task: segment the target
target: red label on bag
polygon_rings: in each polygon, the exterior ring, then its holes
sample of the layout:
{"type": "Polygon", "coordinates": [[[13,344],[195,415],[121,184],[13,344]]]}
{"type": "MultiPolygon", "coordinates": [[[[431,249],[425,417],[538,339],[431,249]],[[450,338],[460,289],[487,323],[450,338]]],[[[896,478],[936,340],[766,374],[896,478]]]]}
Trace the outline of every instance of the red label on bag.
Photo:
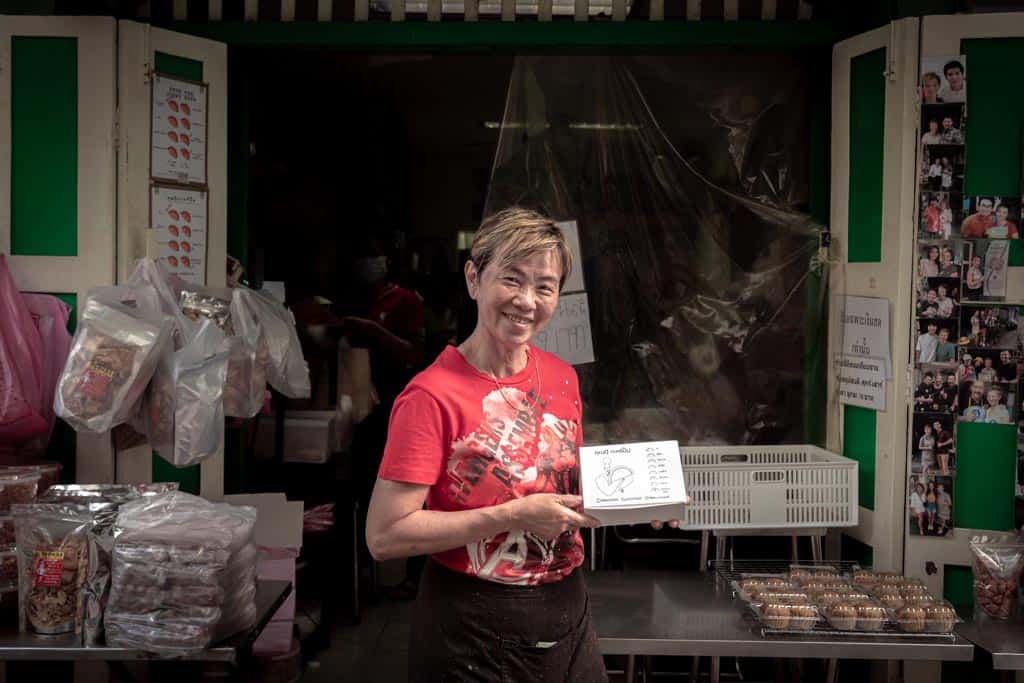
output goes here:
{"type": "Polygon", "coordinates": [[[100,398],[104,396],[107,388],[114,376],[114,369],[102,361],[94,359],[88,365],[85,371],[80,387],[84,394],[92,398],[100,398]]]}
{"type": "Polygon", "coordinates": [[[64,551],[36,551],[33,570],[33,587],[61,587],[62,581],[64,551]]]}

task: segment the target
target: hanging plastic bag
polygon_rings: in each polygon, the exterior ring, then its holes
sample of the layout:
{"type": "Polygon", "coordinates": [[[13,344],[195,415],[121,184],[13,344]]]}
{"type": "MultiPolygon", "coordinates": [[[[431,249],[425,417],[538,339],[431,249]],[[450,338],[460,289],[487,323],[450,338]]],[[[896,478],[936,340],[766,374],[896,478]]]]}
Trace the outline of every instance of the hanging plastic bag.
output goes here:
{"type": "Polygon", "coordinates": [[[1009,533],[991,536],[984,535],[972,537],[969,545],[973,558],[973,573],[975,621],[990,619],[1006,621],[1016,616],[1018,589],[1018,585],[1024,570],[1024,545],[1009,533]]]}
{"type": "Polygon", "coordinates": [[[89,292],[80,323],[58,385],[54,401],[55,412],[77,430],[103,432],[130,420],[138,410],[140,399],[172,334],[173,322],[161,313],[156,291],[150,285],[102,287],[89,292]]]}
{"type": "Polygon", "coordinates": [[[147,285],[153,288],[161,313],[174,321],[173,348],[177,350],[183,347],[195,332],[195,324],[181,310],[178,303],[182,290],[188,286],[184,280],[168,271],[158,262],[146,256],[138,261],[127,282],[128,286],[138,286],[147,285]]]}
{"type": "Polygon", "coordinates": [[[236,332],[245,337],[255,334],[262,334],[266,342],[268,354],[267,376],[270,385],[289,398],[308,398],[311,393],[309,370],[304,359],[293,316],[289,310],[269,296],[243,287],[234,289],[231,306],[232,318],[236,332]]]}
{"type": "Polygon", "coordinates": [[[179,351],[163,354],[147,394],[145,407],[146,429],[151,445],[167,461],[178,467],[192,465],[215,454],[221,445],[223,430],[223,388],[227,372],[228,344],[223,332],[210,320],[203,319],[192,339],[179,351]]]}
{"type": "Polygon", "coordinates": [[[372,382],[369,350],[365,348],[353,348],[343,343],[339,348],[339,379],[338,390],[340,395],[350,396],[352,405],[351,417],[353,424],[359,424],[369,415],[379,402],[378,396],[372,382]]]}
{"type": "Polygon", "coordinates": [[[58,380],[67,359],[71,344],[71,337],[67,330],[70,308],[63,301],[52,295],[26,293],[22,295],[26,306],[32,317],[39,335],[42,365],[41,370],[42,405],[43,415],[47,425],[45,432],[32,443],[33,448],[40,451],[45,451],[50,438],[55,420],[53,409],[54,396],[58,380]]]}
{"type": "Polygon", "coordinates": [[[43,401],[41,352],[39,334],[21,295],[16,288],[4,255],[0,253],[0,442],[11,443],[21,443],[44,434],[47,428],[43,401]]]}

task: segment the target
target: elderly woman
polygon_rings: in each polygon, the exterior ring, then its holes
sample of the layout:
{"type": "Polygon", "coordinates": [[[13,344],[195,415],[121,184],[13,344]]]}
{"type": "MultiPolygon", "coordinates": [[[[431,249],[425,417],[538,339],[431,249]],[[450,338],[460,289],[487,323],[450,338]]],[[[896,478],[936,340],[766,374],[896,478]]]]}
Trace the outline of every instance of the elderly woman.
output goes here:
{"type": "Polygon", "coordinates": [[[563,234],[552,221],[532,211],[512,207],[486,219],[476,233],[464,271],[469,294],[477,303],[478,319],[474,332],[458,347],[446,347],[432,365],[413,379],[395,402],[382,464],[367,516],[367,543],[377,560],[430,554],[420,586],[411,634],[409,680],[471,681],[512,680],[605,681],[606,676],[590,619],[589,604],[580,568],[584,554],[579,528],[597,526],[599,522],[581,512],[578,449],[582,442],[579,383],[572,367],[528,342],[555,314],[560,288],[570,273],[572,257],[563,234]]]}

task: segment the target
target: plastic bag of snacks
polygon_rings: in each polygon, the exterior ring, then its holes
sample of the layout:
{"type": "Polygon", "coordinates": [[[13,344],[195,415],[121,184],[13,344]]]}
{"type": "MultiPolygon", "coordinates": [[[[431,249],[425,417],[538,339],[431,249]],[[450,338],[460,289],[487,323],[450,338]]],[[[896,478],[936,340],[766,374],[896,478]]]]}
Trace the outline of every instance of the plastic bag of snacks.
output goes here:
{"type": "Polygon", "coordinates": [[[1009,535],[991,536],[973,536],[969,545],[973,558],[975,620],[988,618],[1005,621],[1015,614],[1017,599],[1018,586],[1024,566],[1024,543],[1009,535]]]}
{"type": "Polygon", "coordinates": [[[233,290],[231,307],[232,319],[236,333],[248,338],[253,334],[262,335],[266,342],[268,354],[267,377],[270,385],[289,398],[309,398],[311,391],[309,370],[302,353],[293,315],[284,305],[264,294],[242,287],[233,290]]]}
{"type": "Polygon", "coordinates": [[[179,302],[182,313],[197,325],[202,319],[210,319],[228,336],[234,334],[230,311],[231,291],[226,289],[220,292],[212,288],[188,286],[180,292],[179,302]]]}
{"type": "MultiPolygon", "coordinates": [[[[172,492],[135,501],[121,507],[115,529],[112,588],[105,620],[108,643],[168,656],[183,655],[207,647],[215,637],[224,614],[225,598],[245,587],[230,584],[233,575],[224,573],[251,540],[255,517],[255,509],[213,503],[181,492],[172,492]]],[[[228,601],[228,613],[239,611],[234,601],[228,601]]]]}
{"type": "Polygon", "coordinates": [[[87,575],[89,534],[93,521],[93,511],[90,507],[60,504],[34,503],[14,506],[13,515],[15,520],[19,579],[19,629],[45,634],[80,632],[83,613],[82,589],[87,575]]]}
{"type": "Polygon", "coordinates": [[[30,503],[36,499],[40,477],[39,472],[23,469],[0,473],[0,514],[9,514],[12,505],[30,503]]]}
{"type": "Polygon", "coordinates": [[[134,287],[107,287],[89,292],[67,362],[62,373],[55,397],[55,412],[77,430],[102,432],[131,419],[137,411],[139,401],[171,336],[172,322],[160,312],[155,290],[146,284],[134,287]]]}
{"type": "Polygon", "coordinates": [[[181,348],[195,331],[195,326],[179,308],[178,303],[181,291],[187,284],[184,280],[167,271],[159,262],[147,257],[138,261],[128,280],[128,286],[148,286],[154,290],[161,314],[170,318],[174,323],[172,348],[176,350],[181,348]]]}
{"type": "Polygon", "coordinates": [[[223,429],[223,388],[227,372],[228,350],[226,338],[212,321],[204,319],[195,334],[183,348],[173,353],[165,353],[154,376],[145,401],[146,431],[152,446],[165,460],[179,467],[191,465],[215,454],[220,447],[223,429]]]}

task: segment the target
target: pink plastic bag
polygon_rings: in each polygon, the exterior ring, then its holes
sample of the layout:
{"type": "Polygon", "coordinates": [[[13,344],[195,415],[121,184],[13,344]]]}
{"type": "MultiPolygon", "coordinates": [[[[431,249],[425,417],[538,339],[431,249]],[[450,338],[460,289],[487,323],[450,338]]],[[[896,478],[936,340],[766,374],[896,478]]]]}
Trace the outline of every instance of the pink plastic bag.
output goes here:
{"type": "Polygon", "coordinates": [[[16,288],[4,255],[0,253],[0,444],[18,444],[45,433],[47,425],[42,407],[42,364],[41,344],[38,332],[21,295],[16,288]]]}
{"type": "Polygon", "coordinates": [[[67,330],[70,308],[62,301],[53,295],[25,293],[22,296],[34,322],[40,338],[42,355],[42,408],[47,427],[45,432],[35,443],[44,451],[49,441],[55,421],[53,402],[55,390],[70,349],[71,337],[67,330]]]}

